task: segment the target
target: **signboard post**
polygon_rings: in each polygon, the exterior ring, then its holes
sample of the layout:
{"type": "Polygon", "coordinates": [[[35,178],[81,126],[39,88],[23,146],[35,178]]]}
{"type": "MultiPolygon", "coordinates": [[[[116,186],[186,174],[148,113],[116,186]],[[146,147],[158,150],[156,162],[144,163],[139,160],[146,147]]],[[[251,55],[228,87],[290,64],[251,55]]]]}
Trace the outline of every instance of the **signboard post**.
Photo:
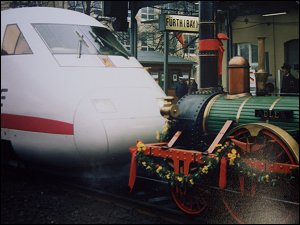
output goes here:
{"type": "Polygon", "coordinates": [[[164,76],[165,76],[163,89],[166,94],[168,95],[168,65],[168,61],[169,45],[169,34],[166,30],[164,33],[164,76]]]}
{"type": "Polygon", "coordinates": [[[173,15],[161,14],[159,20],[159,30],[164,32],[164,74],[165,76],[163,88],[165,93],[167,94],[168,86],[168,64],[169,44],[169,31],[182,32],[187,32],[198,33],[199,31],[199,18],[197,17],[175,15],[173,15]]]}

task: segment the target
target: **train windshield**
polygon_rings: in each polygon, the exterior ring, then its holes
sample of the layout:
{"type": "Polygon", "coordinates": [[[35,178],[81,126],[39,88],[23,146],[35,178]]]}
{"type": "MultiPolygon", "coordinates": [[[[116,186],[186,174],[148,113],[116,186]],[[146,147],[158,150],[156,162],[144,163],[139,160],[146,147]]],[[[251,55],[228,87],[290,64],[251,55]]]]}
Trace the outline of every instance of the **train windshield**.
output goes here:
{"type": "Polygon", "coordinates": [[[114,35],[107,29],[102,27],[98,27],[82,25],[56,24],[33,24],[34,27],[49,48],[53,54],[74,54],[109,55],[120,55],[128,58],[128,54],[127,50],[123,47],[114,35]]]}

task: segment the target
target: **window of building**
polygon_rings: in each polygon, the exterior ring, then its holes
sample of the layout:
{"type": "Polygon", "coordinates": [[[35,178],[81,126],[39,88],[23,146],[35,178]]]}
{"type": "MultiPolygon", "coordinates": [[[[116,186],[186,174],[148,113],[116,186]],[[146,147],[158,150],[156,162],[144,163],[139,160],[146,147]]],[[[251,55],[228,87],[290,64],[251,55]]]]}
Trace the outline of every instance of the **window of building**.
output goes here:
{"type": "Polygon", "coordinates": [[[150,74],[154,80],[155,80],[158,85],[159,83],[159,73],[157,72],[150,72],[150,74]]]}
{"type": "Polygon", "coordinates": [[[178,40],[177,41],[176,37],[169,39],[169,53],[174,54],[176,52],[177,48],[178,40]]]}
{"type": "Polygon", "coordinates": [[[178,13],[181,9],[180,3],[179,5],[178,2],[171,2],[173,3],[169,3],[165,4],[162,6],[164,13],[171,14],[178,14],[178,13]]]}
{"type": "Polygon", "coordinates": [[[101,16],[103,15],[103,9],[102,2],[100,1],[94,1],[93,6],[92,13],[93,11],[94,17],[101,16]]]}
{"type": "Polygon", "coordinates": [[[284,43],[284,62],[288,63],[292,67],[291,69],[292,74],[296,75],[297,78],[299,75],[299,39],[292,39],[294,40],[290,40],[284,43]]]}
{"type": "Polygon", "coordinates": [[[175,88],[176,84],[179,80],[179,77],[182,76],[182,71],[171,69],[170,69],[168,81],[169,88],[175,88]]]}
{"type": "Polygon", "coordinates": [[[28,54],[32,54],[32,52],[28,44],[19,28],[16,24],[10,24],[12,25],[7,25],[4,36],[3,41],[1,53],[1,55],[13,55],[28,54]]]}
{"type": "Polygon", "coordinates": [[[70,6],[69,8],[76,11],[81,12],[83,13],[84,11],[83,5],[83,1],[69,1],[69,6],[70,6]]]}
{"type": "Polygon", "coordinates": [[[254,45],[250,43],[241,43],[237,44],[237,54],[243,57],[248,60],[250,67],[251,70],[253,70],[257,69],[258,65],[258,49],[257,45],[254,45]]]}
{"type": "Polygon", "coordinates": [[[131,48],[130,43],[130,33],[128,32],[117,32],[118,39],[129,52],[131,48]]]}
{"type": "Polygon", "coordinates": [[[188,55],[191,54],[196,54],[196,43],[195,45],[196,37],[198,35],[192,34],[184,34],[184,42],[185,46],[186,46],[188,47],[184,49],[184,52],[188,54],[188,55]]]}
{"type": "Polygon", "coordinates": [[[154,8],[150,7],[144,7],[146,8],[142,8],[141,11],[141,21],[152,20],[156,19],[156,16],[154,12],[154,8]]]}
{"type": "Polygon", "coordinates": [[[154,34],[152,33],[148,33],[144,32],[143,34],[142,32],[140,37],[141,43],[141,50],[144,51],[154,51],[154,34]]]}

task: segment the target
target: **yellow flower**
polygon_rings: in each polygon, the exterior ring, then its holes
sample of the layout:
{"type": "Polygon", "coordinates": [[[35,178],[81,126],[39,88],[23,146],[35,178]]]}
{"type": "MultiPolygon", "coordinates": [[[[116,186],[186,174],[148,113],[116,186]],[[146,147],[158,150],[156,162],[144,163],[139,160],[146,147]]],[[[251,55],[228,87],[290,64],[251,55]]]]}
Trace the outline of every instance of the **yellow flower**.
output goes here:
{"type": "Polygon", "coordinates": [[[223,144],[218,144],[214,147],[216,148],[217,147],[221,147],[222,145],[223,144]]]}
{"type": "Polygon", "coordinates": [[[170,179],[170,173],[169,173],[164,177],[168,180],[170,179]]]}
{"type": "Polygon", "coordinates": [[[142,164],[145,168],[146,166],[148,164],[144,161],[143,160],[142,164]]]}
{"type": "Polygon", "coordinates": [[[222,150],[223,149],[218,149],[217,151],[219,154],[222,150]]]}
{"type": "Polygon", "coordinates": [[[183,180],[183,178],[179,176],[177,176],[177,180],[180,182],[184,181],[183,180]]]}
{"type": "Polygon", "coordinates": [[[238,158],[240,158],[240,154],[238,152],[237,157],[238,158]]]}
{"type": "Polygon", "coordinates": [[[165,123],[163,127],[162,134],[167,134],[167,133],[169,129],[169,124],[166,120],[165,123]]]}
{"type": "Polygon", "coordinates": [[[269,174],[265,175],[266,182],[269,182],[269,175],[267,175],[269,174]]]}
{"type": "Polygon", "coordinates": [[[229,165],[231,166],[235,165],[234,161],[235,160],[231,158],[229,161],[229,165]]]}
{"type": "Polygon", "coordinates": [[[189,179],[189,183],[193,185],[194,183],[193,179],[189,179]]]}
{"type": "Polygon", "coordinates": [[[158,173],[162,170],[162,166],[160,166],[156,169],[156,173],[158,173]]]}
{"type": "Polygon", "coordinates": [[[231,159],[235,159],[236,158],[236,154],[228,153],[228,157],[231,161],[231,159]]]}
{"type": "Polygon", "coordinates": [[[207,174],[208,172],[208,166],[204,166],[201,171],[203,172],[201,173],[207,174]]]}
{"type": "Polygon", "coordinates": [[[139,151],[145,151],[146,149],[146,147],[144,143],[140,141],[138,141],[137,145],[136,143],[137,149],[137,151],[141,152],[139,151]]]}
{"type": "Polygon", "coordinates": [[[138,141],[136,145],[138,148],[142,146],[143,144],[144,146],[143,142],[139,141],[138,141]]]}
{"type": "Polygon", "coordinates": [[[159,131],[156,131],[156,140],[159,141],[161,140],[161,135],[159,131]]]}
{"type": "Polygon", "coordinates": [[[150,169],[149,170],[152,168],[149,166],[148,167],[147,165],[146,170],[150,169]]]}
{"type": "Polygon", "coordinates": [[[162,131],[162,134],[166,134],[167,133],[169,128],[168,127],[164,127],[162,131]]]}
{"type": "Polygon", "coordinates": [[[235,149],[233,149],[231,150],[232,154],[236,154],[237,152],[237,150],[235,149]]]}

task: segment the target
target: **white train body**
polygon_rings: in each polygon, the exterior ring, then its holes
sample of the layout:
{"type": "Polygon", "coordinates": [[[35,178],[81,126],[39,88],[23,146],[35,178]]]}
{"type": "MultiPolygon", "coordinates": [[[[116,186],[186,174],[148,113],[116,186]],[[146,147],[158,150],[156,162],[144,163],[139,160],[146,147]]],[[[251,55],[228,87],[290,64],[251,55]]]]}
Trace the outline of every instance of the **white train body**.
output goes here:
{"type": "Polygon", "coordinates": [[[128,147],[135,144],[137,137],[149,143],[155,141],[156,131],[161,131],[164,121],[159,110],[165,95],[161,89],[135,58],[126,56],[118,43],[111,37],[111,33],[98,21],[84,14],[69,10],[52,8],[26,8],[10,9],[1,12],[1,140],[8,140],[19,157],[27,161],[47,165],[74,167],[79,167],[111,162],[103,162],[115,157],[120,158],[125,156],[129,157],[128,147]],[[21,33],[17,35],[16,46],[11,48],[15,39],[4,35],[16,36],[18,28],[21,33]],[[109,49],[107,54],[105,47],[109,49]]]}

